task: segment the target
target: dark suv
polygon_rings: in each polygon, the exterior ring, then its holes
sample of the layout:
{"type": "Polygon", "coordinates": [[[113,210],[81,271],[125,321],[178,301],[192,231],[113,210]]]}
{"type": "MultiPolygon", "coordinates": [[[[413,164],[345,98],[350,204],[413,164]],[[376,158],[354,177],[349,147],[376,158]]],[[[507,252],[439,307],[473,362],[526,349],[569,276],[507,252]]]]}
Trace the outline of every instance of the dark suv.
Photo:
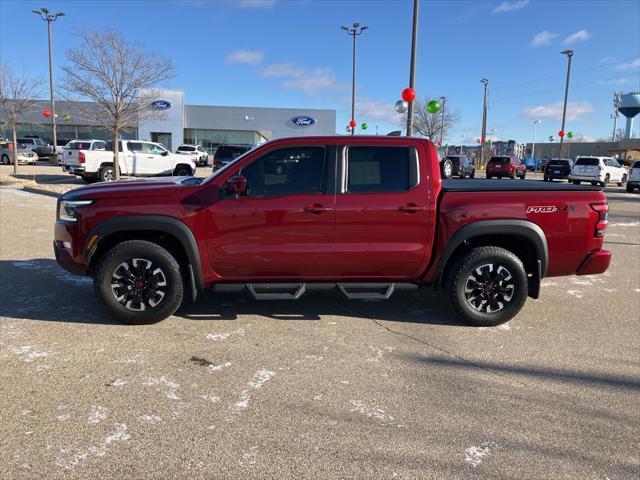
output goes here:
{"type": "Polygon", "coordinates": [[[552,181],[555,179],[567,179],[568,181],[573,165],[573,160],[564,158],[559,159],[557,158],[549,161],[544,169],[544,181],[552,181]]]}
{"type": "Polygon", "coordinates": [[[443,171],[450,172],[445,178],[455,177],[464,178],[468,176],[473,179],[475,175],[475,167],[469,158],[464,155],[447,155],[443,160],[441,170],[443,171]],[[450,171],[448,168],[447,162],[450,162],[450,171]]]}
{"type": "Polygon", "coordinates": [[[253,148],[252,146],[248,145],[222,145],[217,148],[213,158],[213,170],[216,170],[226,165],[253,148]]]}
{"type": "Polygon", "coordinates": [[[46,141],[39,137],[35,136],[28,135],[23,138],[16,139],[18,144],[26,144],[27,147],[36,153],[39,159],[48,159],[49,155],[55,153],[54,147],[50,146],[46,141]]]}

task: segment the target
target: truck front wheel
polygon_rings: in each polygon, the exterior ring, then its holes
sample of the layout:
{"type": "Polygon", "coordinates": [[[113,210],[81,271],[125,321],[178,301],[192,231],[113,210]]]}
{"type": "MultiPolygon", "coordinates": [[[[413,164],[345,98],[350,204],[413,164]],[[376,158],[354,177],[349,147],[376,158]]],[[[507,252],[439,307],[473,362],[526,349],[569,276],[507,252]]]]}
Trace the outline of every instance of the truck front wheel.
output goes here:
{"type": "Polygon", "coordinates": [[[470,324],[478,326],[495,326],[509,321],[521,310],[528,295],[528,284],[527,275],[521,260],[511,252],[499,247],[477,247],[459,257],[448,270],[445,280],[445,288],[452,308],[459,318],[470,324]]]}
{"type": "Polygon", "coordinates": [[[170,252],[156,243],[140,240],[129,240],[121,243],[112,248],[100,259],[94,275],[94,289],[99,301],[111,316],[125,323],[138,325],[155,323],[172,315],[179,307],[183,299],[184,283],[180,265],[170,252]]]}

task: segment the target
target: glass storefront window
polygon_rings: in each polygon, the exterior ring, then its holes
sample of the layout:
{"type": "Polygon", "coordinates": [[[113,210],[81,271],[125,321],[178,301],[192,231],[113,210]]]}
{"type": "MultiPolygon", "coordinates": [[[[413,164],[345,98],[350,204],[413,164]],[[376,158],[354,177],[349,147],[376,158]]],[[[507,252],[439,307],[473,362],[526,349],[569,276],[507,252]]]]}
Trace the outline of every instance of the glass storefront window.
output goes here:
{"type": "Polygon", "coordinates": [[[212,130],[204,129],[190,129],[184,129],[184,143],[189,144],[199,145],[203,146],[208,153],[213,155],[218,146],[228,144],[250,145],[254,146],[259,143],[260,138],[257,132],[253,131],[212,130]]]}

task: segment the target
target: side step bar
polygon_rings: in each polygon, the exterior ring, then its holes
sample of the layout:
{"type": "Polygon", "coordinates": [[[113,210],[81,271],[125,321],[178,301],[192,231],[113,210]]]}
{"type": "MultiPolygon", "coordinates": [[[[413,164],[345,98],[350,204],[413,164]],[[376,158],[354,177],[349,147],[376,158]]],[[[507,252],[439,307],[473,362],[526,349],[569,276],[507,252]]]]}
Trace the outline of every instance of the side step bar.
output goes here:
{"type": "Polygon", "coordinates": [[[297,300],[308,291],[325,291],[337,289],[349,300],[388,300],[396,290],[417,290],[420,286],[410,283],[347,283],[258,283],[236,284],[217,284],[212,287],[213,291],[224,292],[248,292],[251,297],[256,300],[297,300]]]}

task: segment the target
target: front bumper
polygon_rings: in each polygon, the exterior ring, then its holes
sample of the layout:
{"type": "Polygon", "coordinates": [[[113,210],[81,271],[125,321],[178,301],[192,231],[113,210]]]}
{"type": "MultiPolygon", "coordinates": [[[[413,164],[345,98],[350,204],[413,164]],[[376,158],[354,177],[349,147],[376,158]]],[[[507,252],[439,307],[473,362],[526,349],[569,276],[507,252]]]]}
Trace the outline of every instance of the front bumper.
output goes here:
{"type": "Polygon", "coordinates": [[[57,263],[66,270],[76,275],[87,275],[89,269],[88,264],[83,254],[83,245],[79,237],[75,224],[58,221],[55,223],[53,247],[57,263]]]}
{"type": "Polygon", "coordinates": [[[592,252],[586,257],[576,273],[578,275],[588,275],[604,273],[609,267],[611,260],[611,251],[600,249],[592,252]]]}

